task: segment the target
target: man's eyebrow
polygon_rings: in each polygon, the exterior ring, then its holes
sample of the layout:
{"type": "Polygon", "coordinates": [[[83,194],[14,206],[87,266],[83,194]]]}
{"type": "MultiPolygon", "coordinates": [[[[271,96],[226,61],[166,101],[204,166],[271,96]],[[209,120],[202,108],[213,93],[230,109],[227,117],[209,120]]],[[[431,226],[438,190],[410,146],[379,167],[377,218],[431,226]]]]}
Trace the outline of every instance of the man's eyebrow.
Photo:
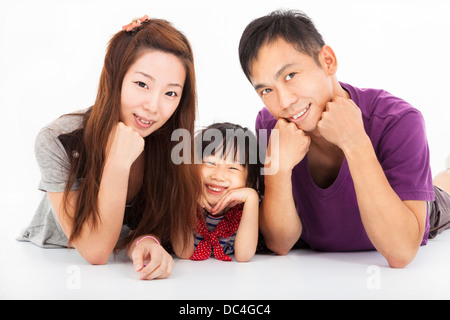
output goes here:
{"type": "MultiPolygon", "coordinates": [[[[284,65],[275,73],[274,78],[274,79],[278,79],[285,71],[288,68],[296,64],[292,63],[288,63],[284,65]]],[[[258,84],[254,85],[255,90],[257,91],[262,88],[267,87],[267,85],[263,84],[258,84]]]]}
{"type": "Polygon", "coordinates": [[[274,78],[277,79],[284,73],[286,69],[294,65],[294,63],[289,63],[287,64],[286,64],[281,68],[280,69],[275,75],[274,78]]]}
{"type": "MultiPolygon", "coordinates": [[[[155,81],[155,78],[150,75],[146,73],[141,71],[138,71],[135,73],[143,75],[144,77],[148,78],[153,81],[155,81]]],[[[169,83],[168,86],[175,86],[179,87],[183,89],[183,86],[181,84],[177,83],[169,83]]]]}
{"type": "Polygon", "coordinates": [[[268,86],[264,84],[258,84],[254,86],[254,88],[257,92],[258,91],[263,88],[268,86]]]}

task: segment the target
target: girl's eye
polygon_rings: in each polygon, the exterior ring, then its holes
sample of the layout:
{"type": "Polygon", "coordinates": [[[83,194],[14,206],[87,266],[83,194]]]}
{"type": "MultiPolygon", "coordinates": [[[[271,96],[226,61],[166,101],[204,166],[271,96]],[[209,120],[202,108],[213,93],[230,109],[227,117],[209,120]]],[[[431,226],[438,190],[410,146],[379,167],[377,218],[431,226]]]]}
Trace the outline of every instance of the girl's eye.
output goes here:
{"type": "Polygon", "coordinates": [[[273,90],[269,89],[265,89],[261,91],[261,94],[264,95],[269,93],[273,90]]]}
{"type": "Polygon", "coordinates": [[[204,161],[204,163],[210,165],[211,166],[215,166],[215,163],[211,161],[204,161]]]}
{"type": "Polygon", "coordinates": [[[241,164],[237,163],[233,164],[235,165],[230,165],[229,168],[230,170],[234,170],[241,171],[243,170],[243,166],[241,164]]]}
{"type": "Polygon", "coordinates": [[[176,92],[172,91],[168,92],[165,94],[171,97],[177,97],[178,95],[176,92]]]}
{"type": "Polygon", "coordinates": [[[145,83],[140,81],[137,81],[135,82],[139,87],[147,89],[148,87],[145,83]]]}
{"type": "Polygon", "coordinates": [[[287,81],[292,79],[297,74],[295,73],[291,73],[287,75],[285,79],[287,80],[287,81]]]}

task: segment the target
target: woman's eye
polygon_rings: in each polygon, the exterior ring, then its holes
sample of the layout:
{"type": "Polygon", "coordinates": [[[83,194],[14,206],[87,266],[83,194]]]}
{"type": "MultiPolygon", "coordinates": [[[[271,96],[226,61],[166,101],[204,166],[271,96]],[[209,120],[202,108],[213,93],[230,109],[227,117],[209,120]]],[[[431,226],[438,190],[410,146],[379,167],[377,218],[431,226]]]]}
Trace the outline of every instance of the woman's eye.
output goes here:
{"type": "Polygon", "coordinates": [[[136,81],[135,83],[142,88],[143,88],[147,89],[148,87],[145,83],[140,81],[136,81]]]}
{"type": "Polygon", "coordinates": [[[177,97],[178,95],[176,92],[172,91],[168,92],[165,94],[171,97],[177,97]]]}
{"type": "Polygon", "coordinates": [[[285,79],[287,80],[291,80],[296,74],[297,73],[291,73],[287,75],[285,79]]]}

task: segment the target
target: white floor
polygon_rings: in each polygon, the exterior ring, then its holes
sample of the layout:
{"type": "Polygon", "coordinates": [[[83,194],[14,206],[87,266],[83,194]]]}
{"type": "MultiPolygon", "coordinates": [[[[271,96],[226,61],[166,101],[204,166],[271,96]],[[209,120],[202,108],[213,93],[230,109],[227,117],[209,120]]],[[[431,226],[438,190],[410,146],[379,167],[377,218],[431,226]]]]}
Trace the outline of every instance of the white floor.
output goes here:
{"type": "Polygon", "coordinates": [[[306,250],[294,250],[286,256],[258,255],[249,263],[223,262],[212,259],[203,262],[183,261],[176,259],[173,274],[169,279],[153,281],[139,281],[131,262],[121,256],[103,266],[92,266],[86,263],[75,250],[61,249],[42,249],[29,243],[18,242],[14,239],[21,227],[25,224],[22,219],[6,219],[2,214],[0,228],[1,251],[0,262],[0,299],[160,299],[164,300],[177,299],[288,299],[450,299],[450,231],[441,235],[426,246],[422,247],[413,263],[404,269],[398,270],[390,269],[383,258],[376,252],[338,253],[323,253],[306,250]],[[201,290],[202,284],[217,288],[213,290],[201,290]]]}

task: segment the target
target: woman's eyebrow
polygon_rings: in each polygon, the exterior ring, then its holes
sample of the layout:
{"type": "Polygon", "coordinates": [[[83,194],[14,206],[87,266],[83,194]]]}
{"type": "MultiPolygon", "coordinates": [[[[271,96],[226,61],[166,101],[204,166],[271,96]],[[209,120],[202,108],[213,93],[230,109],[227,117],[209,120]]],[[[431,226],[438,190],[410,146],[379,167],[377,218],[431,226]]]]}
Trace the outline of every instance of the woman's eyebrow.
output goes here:
{"type": "Polygon", "coordinates": [[[154,77],[150,76],[152,75],[145,74],[147,73],[140,71],[138,71],[135,73],[143,75],[144,77],[149,78],[149,79],[154,81],[155,80],[154,77]]]}
{"type": "MultiPolygon", "coordinates": [[[[153,81],[155,81],[155,78],[150,75],[146,73],[141,71],[138,71],[135,73],[140,74],[149,79],[153,81]]],[[[176,86],[181,88],[182,90],[183,88],[183,86],[181,84],[177,83],[169,83],[168,86],[176,86]]]]}

